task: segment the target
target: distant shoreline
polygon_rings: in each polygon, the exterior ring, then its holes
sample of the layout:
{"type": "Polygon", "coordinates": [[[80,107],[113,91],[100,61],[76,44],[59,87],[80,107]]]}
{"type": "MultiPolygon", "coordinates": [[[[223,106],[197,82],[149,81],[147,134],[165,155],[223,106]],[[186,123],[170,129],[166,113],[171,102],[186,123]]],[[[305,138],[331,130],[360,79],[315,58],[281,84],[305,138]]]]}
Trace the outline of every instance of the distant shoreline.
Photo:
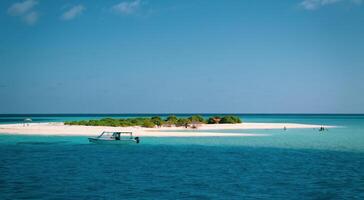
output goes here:
{"type": "MultiPolygon", "coordinates": [[[[232,137],[267,136],[270,134],[259,134],[249,133],[248,130],[277,129],[283,129],[285,127],[288,129],[299,129],[320,128],[322,125],[290,123],[251,123],[229,124],[203,124],[198,127],[198,129],[194,129],[181,127],[168,127],[154,128],[130,127],[117,127],[95,126],[64,125],[64,122],[49,122],[45,123],[30,123],[28,127],[21,124],[0,124],[0,134],[27,135],[61,136],[96,136],[105,131],[132,131],[135,136],[146,137],[221,137],[232,137]],[[247,130],[247,133],[219,133],[208,131],[211,130],[247,130]],[[186,129],[186,133],[182,131],[186,129]],[[199,130],[197,131],[190,131],[192,130],[199,130]]],[[[335,126],[324,126],[327,128],[335,128],[335,126]]]]}
{"type": "Polygon", "coordinates": [[[249,115],[247,116],[254,115],[265,115],[269,116],[270,115],[288,115],[286,116],[293,115],[329,115],[354,115],[352,116],[364,115],[364,113],[1,113],[0,117],[4,117],[8,116],[13,117],[17,117],[38,116],[134,116],[156,116],[160,115],[164,116],[173,115],[182,116],[201,115],[205,116],[207,115],[211,116],[216,115],[249,115]]]}

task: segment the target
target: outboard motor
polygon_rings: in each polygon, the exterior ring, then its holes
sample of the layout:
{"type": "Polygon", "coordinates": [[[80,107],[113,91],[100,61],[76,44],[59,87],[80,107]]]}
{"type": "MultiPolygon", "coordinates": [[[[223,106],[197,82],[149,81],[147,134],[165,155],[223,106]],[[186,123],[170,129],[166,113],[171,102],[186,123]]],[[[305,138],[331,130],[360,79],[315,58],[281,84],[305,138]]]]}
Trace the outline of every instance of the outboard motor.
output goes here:
{"type": "Polygon", "coordinates": [[[140,138],[138,137],[133,138],[135,139],[137,144],[140,142],[140,138]]]}

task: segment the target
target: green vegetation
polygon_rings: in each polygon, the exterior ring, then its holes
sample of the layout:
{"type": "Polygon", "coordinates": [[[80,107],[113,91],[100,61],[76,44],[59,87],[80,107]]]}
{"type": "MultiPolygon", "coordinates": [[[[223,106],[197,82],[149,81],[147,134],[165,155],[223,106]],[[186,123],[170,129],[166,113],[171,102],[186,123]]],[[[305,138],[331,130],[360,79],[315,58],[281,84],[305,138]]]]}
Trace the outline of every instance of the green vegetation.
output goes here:
{"type": "Polygon", "coordinates": [[[219,123],[224,124],[230,124],[241,123],[241,121],[239,117],[230,115],[228,115],[223,117],[222,117],[219,123]]]}
{"type": "Polygon", "coordinates": [[[161,126],[165,123],[164,122],[161,117],[157,116],[155,116],[151,118],[152,123],[156,124],[155,125],[160,127],[161,126]]]}
{"type": "Polygon", "coordinates": [[[194,115],[188,118],[192,123],[206,123],[206,120],[200,115],[194,115]]]}
{"type": "Polygon", "coordinates": [[[107,126],[120,127],[137,126],[146,127],[150,128],[164,126],[162,125],[168,126],[172,126],[181,127],[179,126],[189,127],[190,125],[201,124],[217,124],[219,123],[224,124],[228,124],[241,123],[240,118],[236,116],[228,115],[220,117],[221,116],[216,116],[212,117],[207,120],[200,115],[194,115],[188,118],[178,118],[174,115],[170,115],[164,119],[158,116],[154,116],[150,118],[129,118],[123,119],[105,118],[98,120],[89,120],[73,121],[65,122],[65,125],[73,125],[96,126],[107,126]]]}
{"type": "Polygon", "coordinates": [[[217,124],[221,121],[221,117],[217,116],[213,116],[215,117],[210,117],[207,122],[209,124],[217,124]]]}
{"type": "Polygon", "coordinates": [[[176,126],[178,127],[183,126],[188,127],[191,122],[190,119],[186,118],[179,118],[177,121],[176,126]]]}
{"type": "Polygon", "coordinates": [[[171,115],[166,118],[166,123],[172,125],[177,123],[178,119],[175,115],[171,115]]]}
{"type": "Polygon", "coordinates": [[[145,120],[144,121],[142,127],[153,128],[157,125],[150,120],[151,119],[147,119],[145,120]]]}

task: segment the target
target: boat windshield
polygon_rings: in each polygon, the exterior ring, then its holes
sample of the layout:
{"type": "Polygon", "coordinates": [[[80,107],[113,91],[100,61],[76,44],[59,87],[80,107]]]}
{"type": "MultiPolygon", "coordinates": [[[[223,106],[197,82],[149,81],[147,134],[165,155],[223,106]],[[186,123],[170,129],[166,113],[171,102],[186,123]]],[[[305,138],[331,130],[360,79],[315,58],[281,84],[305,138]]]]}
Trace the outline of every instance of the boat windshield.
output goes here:
{"type": "Polygon", "coordinates": [[[132,138],[132,132],[104,132],[99,136],[97,137],[101,139],[120,140],[121,137],[128,137],[132,138]]]}

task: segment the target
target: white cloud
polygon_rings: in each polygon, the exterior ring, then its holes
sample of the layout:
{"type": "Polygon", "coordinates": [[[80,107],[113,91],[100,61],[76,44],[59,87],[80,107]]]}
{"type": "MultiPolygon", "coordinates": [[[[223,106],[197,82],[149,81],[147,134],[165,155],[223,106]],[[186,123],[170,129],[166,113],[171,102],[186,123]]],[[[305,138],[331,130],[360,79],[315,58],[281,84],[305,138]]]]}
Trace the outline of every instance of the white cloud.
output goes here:
{"type": "Polygon", "coordinates": [[[353,4],[360,5],[362,2],[362,0],[305,0],[300,3],[300,4],[304,9],[309,10],[316,10],[322,7],[334,4],[341,2],[348,2],[353,4]]]}
{"type": "Polygon", "coordinates": [[[35,24],[38,20],[39,16],[37,12],[33,11],[27,14],[23,17],[24,21],[29,25],[31,25],[35,24]]]}
{"type": "Polygon", "coordinates": [[[78,16],[82,14],[82,13],[85,9],[86,8],[82,5],[77,5],[75,6],[74,6],[64,13],[62,14],[61,19],[64,20],[71,20],[78,16]]]}
{"type": "Polygon", "coordinates": [[[127,2],[125,1],[113,6],[112,9],[114,11],[118,13],[124,14],[125,15],[129,15],[134,13],[140,8],[142,3],[141,2],[140,0],[133,0],[135,1],[131,1],[127,2]]]}
{"type": "Polygon", "coordinates": [[[301,7],[302,5],[305,9],[310,10],[314,10],[326,5],[328,5],[336,3],[340,1],[343,1],[341,0],[303,0],[305,1],[301,2],[301,7]]]}
{"type": "Polygon", "coordinates": [[[25,0],[25,1],[12,4],[8,9],[8,13],[9,15],[18,17],[22,19],[25,23],[29,25],[33,25],[37,22],[39,18],[39,14],[33,9],[38,3],[38,1],[34,0],[25,0]]]}
{"type": "Polygon", "coordinates": [[[25,1],[12,4],[8,9],[8,13],[13,16],[19,16],[24,14],[31,10],[38,2],[34,0],[25,0],[25,1]]]}

